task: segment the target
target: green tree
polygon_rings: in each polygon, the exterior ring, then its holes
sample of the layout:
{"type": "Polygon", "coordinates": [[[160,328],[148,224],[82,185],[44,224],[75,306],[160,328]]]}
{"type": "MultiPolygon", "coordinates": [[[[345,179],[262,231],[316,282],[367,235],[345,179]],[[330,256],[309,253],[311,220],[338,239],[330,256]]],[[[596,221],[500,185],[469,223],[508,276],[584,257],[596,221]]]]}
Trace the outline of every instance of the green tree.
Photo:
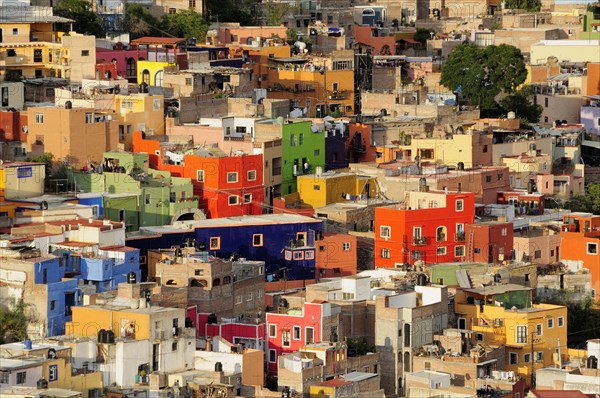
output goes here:
{"type": "Polygon", "coordinates": [[[541,105],[533,104],[530,99],[530,95],[526,90],[522,90],[514,94],[505,97],[500,101],[500,105],[504,114],[507,114],[512,111],[516,113],[516,116],[521,119],[521,126],[524,127],[530,123],[535,123],[539,122],[540,117],[543,111],[543,107],[541,105]]]}
{"type": "Polygon", "coordinates": [[[147,35],[158,35],[163,36],[165,32],[162,29],[161,22],[149,12],[149,11],[139,4],[134,3],[127,6],[122,22],[122,30],[130,33],[132,39],[147,35]]]}
{"type": "Polygon", "coordinates": [[[587,212],[595,214],[600,215],[600,184],[589,184],[587,188],[587,195],[579,195],[575,196],[565,204],[564,208],[577,212],[587,212]]]}
{"type": "Polygon", "coordinates": [[[228,22],[233,21],[238,22],[242,25],[250,26],[257,24],[258,11],[258,3],[253,0],[207,0],[206,3],[207,13],[209,17],[207,18],[210,22],[214,19],[223,22],[228,22]]]}
{"type": "Polygon", "coordinates": [[[527,74],[524,59],[519,49],[511,45],[489,46],[481,49],[473,44],[461,44],[455,48],[443,67],[440,82],[447,87],[454,91],[460,87],[462,94],[471,105],[479,105],[483,117],[496,116],[502,111],[501,107],[496,101],[496,97],[502,92],[506,94],[513,94],[519,86],[525,81],[527,74]]]}
{"type": "Polygon", "coordinates": [[[434,31],[427,29],[421,28],[417,28],[417,29],[413,37],[414,39],[415,40],[421,42],[422,45],[425,45],[428,39],[431,39],[431,33],[434,33],[434,31]]]}
{"type": "Polygon", "coordinates": [[[83,33],[93,35],[97,37],[103,37],[105,33],[100,19],[97,14],[93,11],[91,2],[84,0],[61,0],[54,9],[54,13],[55,15],[71,19],[75,21],[73,25],[74,30],[79,33],[83,33]]]}
{"type": "Polygon", "coordinates": [[[519,9],[526,10],[530,12],[536,12],[540,11],[541,7],[541,0],[506,0],[504,7],[508,9],[519,9]]]}
{"type": "Polygon", "coordinates": [[[266,24],[269,26],[277,26],[281,25],[285,17],[287,16],[291,9],[290,5],[285,3],[273,3],[269,2],[269,3],[264,4],[264,12],[266,16],[266,24]]]}
{"type": "Polygon", "coordinates": [[[4,307],[0,307],[0,344],[15,342],[24,340],[27,336],[27,327],[29,322],[33,320],[33,317],[29,308],[29,305],[25,304],[21,299],[14,303],[11,309],[4,307]]]}
{"type": "Polygon", "coordinates": [[[201,15],[193,10],[189,9],[173,14],[166,15],[163,21],[164,30],[170,33],[171,35],[188,39],[191,38],[195,38],[200,42],[206,41],[205,40],[208,29],[208,24],[201,15]]]}

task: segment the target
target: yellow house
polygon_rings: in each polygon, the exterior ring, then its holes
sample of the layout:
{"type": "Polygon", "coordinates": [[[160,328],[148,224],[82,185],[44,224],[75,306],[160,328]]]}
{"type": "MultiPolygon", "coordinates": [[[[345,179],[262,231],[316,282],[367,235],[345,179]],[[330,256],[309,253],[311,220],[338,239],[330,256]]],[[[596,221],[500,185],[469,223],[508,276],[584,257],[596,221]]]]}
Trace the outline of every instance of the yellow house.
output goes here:
{"type": "Polygon", "coordinates": [[[351,173],[342,173],[329,172],[320,174],[298,176],[297,181],[298,191],[300,198],[304,203],[316,208],[325,206],[329,204],[351,200],[358,200],[370,198],[374,198],[377,193],[377,187],[376,178],[372,177],[362,176],[351,173]]]}
{"type": "Polygon", "coordinates": [[[167,62],[149,61],[138,61],[137,78],[138,84],[146,83],[150,86],[157,86],[161,87],[163,83],[164,71],[165,67],[173,66],[173,64],[167,62]]]}
{"type": "Polygon", "coordinates": [[[45,171],[45,164],[41,163],[25,162],[5,162],[0,165],[0,200],[5,199],[21,199],[39,196],[43,195],[44,191],[45,171]]]}
{"type": "Polygon", "coordinates": [[[326,398],[349,397],[354,396],[358,394],[358,386],[354,383],[338,379],[333,379],[312,385],[311,384],[309,390],[310,394],[310,398],[326,398]]]}
{"type": "MultiPolygon", "coordinates": [[[[133,131],[142,131],[149,135],[161,135],[165,134],[165,129],[164,122],[165,118],[164,113],[164,101],[163,96],[159,95],[131,94],[126,95],[116,95],[114,108],[116,112],[120,113],[122,121],[130,130],[126,131],[127,135],[125,139],[126,145],[131,145],[133,131]]],[[[123,131],[119,130],[119,139],[122,143],[123,131]]]]}
{"type": "Polygon", "coordinates": [[[17,8],[5,7],[0,20],[0,80],[4,80],[6,75],[20,76],[28,78],[45,77],[60,77],[80,82],[83,78],[94,78],[96,57],[95,52],[95,37],[82,35],[75,32],[64,33],[54,31],[53,27],[55,23],[68,23],[74,21],[53,15],[52,7],[32,7],[21,6],[17,8]]]}
{"type": "Polygon", "coordinates": [[[547,304],[532,304],[532,289],[513,284],[488,286],[480,288],[464,289],[457,291],[455,298],[455,309],[458,319],[458,329],[471,331],[471,346],[478,344],[506,347],[505,371],[512,371],[524,377],[528,384],[531,380],[532,371],[559,363],[567,353],[567,307],[547,304]]]}
{"type": "Polygon", "coordinates": [[[99,371],[73,372],[72,364],[68,362],[68,358],[56,358],[45,361],[42,368],[42,376],[48,383],[48,388],[57,388],[78,391],[82,392],[82,398],[99,397],[103,388],[102,372],[99,371]]]}
{"type": "Polygon", "coordinates": [[[180,69],[187,69],[186,39],[178,38],[152,37],[144,37],[133,40],[131,44],[148,48],[148,60],[138,61],[137,72],[137,78],[138,84],[144,83],[150,86],[155,86],[162,87],[165,67],[171,67],[180,66],[180,69]]]}

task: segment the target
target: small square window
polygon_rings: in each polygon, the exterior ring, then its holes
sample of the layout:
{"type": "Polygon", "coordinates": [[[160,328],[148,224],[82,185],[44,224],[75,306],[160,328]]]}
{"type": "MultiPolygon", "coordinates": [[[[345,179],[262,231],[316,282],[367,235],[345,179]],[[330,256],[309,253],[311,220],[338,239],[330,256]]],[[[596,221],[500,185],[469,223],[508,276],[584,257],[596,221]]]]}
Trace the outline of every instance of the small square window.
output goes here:
{"type": "Polygon", "coordinates": [[[294,326],[293,329],[293,339],[296,340],[300,340],[301,336],[301,330],[300,326],[294,326]]]}
{"type": "Polygon", "coordinates": [[[446,247],[438,247],[437,250],[437,255],[446,255],[447,251],[446,252],[446,247]]]}
{"type": "Polygon", "coordinates": [[[587,246],[587,254],[591,254],[596,255],[598,254],[598,243],[589,243],[588,241],[587,246]]]}
{"type": "Polygon", "coordinates": [[[247,204],[253,203],[252,202],[252,194],[244,194],[244,202],[242,203],[247,204]]]}
{"type": "Polygon", "coordinates": [[[536,361],[543,361],[543,352],[540,351],[535,353],[535,357],[536,361]]]}
{"type": "Polygon", "coordinates": [[[171,347],[173,352],[176,351],[177,351],[178,347],[178,343],[179,342],[176,341],[172,342],[172,347],[171,347]]]}
{"type": "Polygon", "coordinates": [[[230,206],[235,205],[237,205],[239,200],[239,197],[235,195],[230,195],[228,198],[228,203],[230,206]]]}
{"type": "Polygon", "coordinates": [[[455,249],[455,257],[461,257],[465,256],[465,246],[456,246],[455,249]]]}
{"type": "Polygon", "coordinates": [[[320,156],[320,151],[319,149],[315,149],[314,152],[314,156],[316,157],[320,156]]]}
{"type": "Polygon", "coordinates": [[[210,249],[212,250],[216,250],[220,249],[220,237],[211,237],[210,240],[210,249]]]}
{"type": "Polygon", "coordinates": [[[455,207],[456,211],[463,211],[464,209],[464,200],[460,199],[456,201],[456,203],[455,207]]]}
{"type": "Polygon", "coordinates": [[[548,329],[552,329],[554,326],[554,320],[553,318],[549,318],[548,320],[547,318],[547,325],[548,329]]]}
{"type": "Polygon", "coordinates": [[[381,257],[384,258],[389,259],[390,257],[390,250],[388,249],[381,249],[381,257]]]}
{"type": "Polygon", "coordinates": [[[557,321],[558,327],[563,327],[564,325],[564,317],[558,317],[557,321]]]}
{"type": "Polygon", "coordinates": [[[518,354],[516,353],[511,353],[513,352],[509,353],[509,364],[512,365],[516,365],[518,362],[518,354]]]}
{"type": "Polygon", "coordinates": [[[269,362],[271,363],[275,363],[276,361],[276,350],[272,349],[270,349],[269,352],[269,362]]]}
{"type": "Polygon", "coordinates": [[[12,34],[14,35],[18,35],[19,33],[19,32],[18,28],[13,28],[12,30],[12,34]]]}
{"type": "Polygon", "coordinates": [[[263,246],[263,234],[254,234],[253,237],[253,246],[257,247],[258,246],[263,246]]]}
{"type": "Polygon", "coordinates": [[[82,50],[81,52],[81,56],[84,57],[90,56],[89,55],[89,50],[82,50]]]}
{"type": "Polygon", "coordinates": [[[317,190],[316,191],[320,190],[320,185],[314,185],[313,188],[313,190],[317,190]]]}
{"type": "Polygon", "coordinates": [[[230,183],[237,183],[238,181],[238,173],[236,172],[228,172],[227,175],[227,182],[230,183]]]}
{"type": "Polygon", "coordinates": [[[350,251],[351,244],[349,243],[351,242],[343,242],[343,251],[350,251]]]}
{"type": "Polygon", "coordinates": [[[204,170],[197,170],[197,181],[200,182],[204,182],[204,170]]]}
{"type": "Polygon", "coordinates": [[[17,378],[16,383],[19,384],[25,384],[26,382],[26,377],[27,373],[25,372],[17,372],[17,378]]]}
{"type": "Polygon", "coordinates": [[[385,238],[391,238],[391,227],[389,226],[380,226],[380,237],[385,238]]]}
{"type": "Polygon", "coordinates": [[[479,343],[480,342],[484,341],[484,334],[482,333],[477,333],[476,335],[476,339],[479,343]]]}
{"type": "Polygon", "coordinates": [[[257,175],[256,170],[251,170],[247,172],[247,177],[248,181],[255,181],[257,179],[257,175]]]}
{"type": "Polygon", "coordinates": [[[524,362],[526,363],[530,363],[531,361],[531,355],[530,353],[526,353],[525,355],[524,353],[524,362]]]}

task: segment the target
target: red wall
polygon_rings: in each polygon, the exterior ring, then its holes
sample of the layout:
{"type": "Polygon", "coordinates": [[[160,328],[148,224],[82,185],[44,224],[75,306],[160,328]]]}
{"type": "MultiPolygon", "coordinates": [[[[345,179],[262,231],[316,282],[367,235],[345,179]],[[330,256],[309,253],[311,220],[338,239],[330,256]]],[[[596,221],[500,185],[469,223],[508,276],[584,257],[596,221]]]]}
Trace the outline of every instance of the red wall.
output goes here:
{"type": "Polygon", "coordinates": [[[357,240],[356,236],[345,234],[336,234],[328,233],[323,235],[323,239],[315,241],[316,251],[316,274],[318,278],[322,278],[337,277],[353,275],[357,274],[357,240]],[[350,243],[349,250],[344,250],[344,243],[350,243]]]}
{"type": "Polygon", "coordinates": [[[394,35],[389,36],[377,37],[373,37],[372,31],[376,29],[376,28],[369,26],[364,26],[354,25],[355,38],[355,42],[366,44],[373,47],[372,55],[379,55],[381,50],[384,45],[388,45],[390,50],[392,54],[395,54],[396,48],[396,39],[394,35]]]}
{"type": "MultiPolygon", "coordinates": [[[[277,359],[281,354],[294,352],[299,350],[306,344],[305,333],[306,327],[312,327],[314,330],[314,342],[321,342],[321,331],[323,323],[323,304],[319,303],[304,303],[304,307],[303,314],[299,316],[285,314],[271,313],[266,313],[267,327],[267,341],[269,350],[275,349],[277,354],[277,359]],[[290,347],[282,347],[282,330],[290,330],[290,347]],[[300,339],[296,340],[293,337],[293,326],[301,326],[300,339]],[[269,336],[269,325],[276,325],[276,333],[275,337],[269,336]]],[[[268,362],[268,368],[270,373],[277,373],[277,362],[268,362]]],[[[267,351],[267,360],[269,360],[269,351],[267,351]]]]}
{"type": "Polygon", "coordinates": [[[27,113],[0,111],[0,141],[17,141],[26,142],[27,136],[23,130],[23,126],[27,126],[27,113]]]}
{"type": "Polygon", "coordinates": [[[365,124],[349,124],[349,138],[346,142],[346,146],[347,150],[349,163],[355,163],[357,157],[359,163],[366,162],[374,162],[376,159],[376,147],[371,145],[371,125],[365,124]],[[356,133],[360,133],[362,143],[365,149],[365,153],[352,150],[356,133]]]}
{"type": "Polygon", "coordinates": [[[512,259],[513,241],[513,224],[509,222],[505,223],[497,223],[471,224],[467,225],[465,230],[467,243],[467,248],[472,247],[473,253],[470,259],[467,255],[467,260],[472,261],[486,263],[499,263],[512,259]],[[502,251],[504,260],[500,260],[499,256],[502,251]],[[490,260],[490,248],[492,256],[490,260]],[[472,245],[468,242],[473,242],[472,245]]]}
{"type": "Polygon", "coordinates": [[[466,246],[465,241],[458,238],[456,232],[456,224],[461,223],[465,225],[474,222],[474,193],[452,193],[446,195],[447,207],[408,210],[387,208],[375,208],[375,253],[374,260],[376,266],[394,268],[397,263],[406,263],[413,264],[418,260],[413,259],[413,251],[420,251],[420,260],[428,264],[444,262],[461,261],[465,257],[455,257],[455,246],[466,246]],[[421,227],[421,236],[425,237],[425,244],[416,244],[413,240],[413,227],[421,227]],[[436,231],[438,227],[446,227],[446,240],[442,242],[436,242],[436,231]],[[382,225],[391,227],[391,238],[381,238],[380,228],[382,225]],[[464,200],[463,211],[456,211],[455,204],[458,199],[464,200]],[[382,258],[382,248],[390,251],[390,258],[382,258]],[[438,254],[438,248],[446,247],[446,254],[438,254]]]}

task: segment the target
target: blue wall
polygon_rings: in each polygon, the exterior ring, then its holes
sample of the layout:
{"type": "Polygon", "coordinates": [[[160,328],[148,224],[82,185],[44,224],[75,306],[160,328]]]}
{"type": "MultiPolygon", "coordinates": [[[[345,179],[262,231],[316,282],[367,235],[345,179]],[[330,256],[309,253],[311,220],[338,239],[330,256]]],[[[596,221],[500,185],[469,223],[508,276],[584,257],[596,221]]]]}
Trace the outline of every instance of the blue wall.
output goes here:
{"type": "Polygon", "coordinates": [[[90,197],[78,198],[78,203],[83,205],[92,206],[98,206],[98,212],[97,217],[103,217],[104,214],[103,209],[103,198],[100,194],[96,197],[90,197]]]}

